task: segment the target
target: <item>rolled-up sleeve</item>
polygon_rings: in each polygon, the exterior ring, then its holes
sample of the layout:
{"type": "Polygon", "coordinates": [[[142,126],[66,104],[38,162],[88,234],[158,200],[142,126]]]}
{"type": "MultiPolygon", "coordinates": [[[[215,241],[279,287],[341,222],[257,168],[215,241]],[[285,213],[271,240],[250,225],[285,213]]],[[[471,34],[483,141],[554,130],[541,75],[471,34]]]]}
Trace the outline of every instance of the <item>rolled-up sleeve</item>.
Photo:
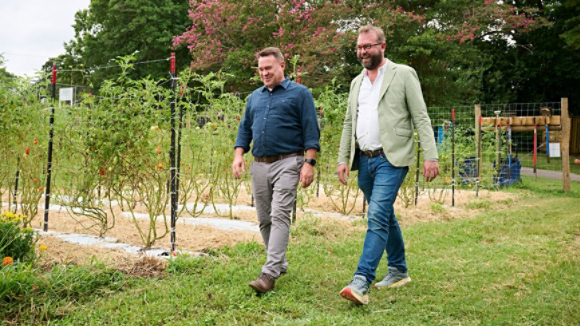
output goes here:
{"type": "Polygon", "coordinates": [[[304,89],[301,95],[302,102],[300,107],[301,109],[301,121],[303,133],[304,149],[314,148],[318,151],[320,151],[320,145],[319,141],[320,137],[320,131],[317,119],[316,113],[316,109],[314,103],[313,97],[311,93],[308,89],[304,89]]]}
{"type": "Polygon", "coordinates": [[[234,148],[241,147],[243,148],[245,153],[250,151],[250,144],[252,140],[252,117],[250,112],[251,102],[251,95],[247,101],[245,112],[239,125],[238,133],[234,148]]]}

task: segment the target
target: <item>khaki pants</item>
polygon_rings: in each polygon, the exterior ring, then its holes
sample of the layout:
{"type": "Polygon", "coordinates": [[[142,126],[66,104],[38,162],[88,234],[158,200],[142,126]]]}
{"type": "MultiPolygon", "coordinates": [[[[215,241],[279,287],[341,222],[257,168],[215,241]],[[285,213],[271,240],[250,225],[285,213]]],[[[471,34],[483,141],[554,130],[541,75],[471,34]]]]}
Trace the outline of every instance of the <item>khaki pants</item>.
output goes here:
{"type": "Polygon", "coordinates": [[[300,177],[300,173],[304,160],[304,156],[293,156],[271,163],[263,163],[254,161],[249,169],[252,176],[252,188],[255,201],[260,230],[268,256],[266,264],[262,267],[262,272],[269,274],[276,278],[280,277],[280,272],[287,269],[286,252],[289,240],[289,231],[291,220],[291,214],[297,195],[297,187],[300,177]]]}

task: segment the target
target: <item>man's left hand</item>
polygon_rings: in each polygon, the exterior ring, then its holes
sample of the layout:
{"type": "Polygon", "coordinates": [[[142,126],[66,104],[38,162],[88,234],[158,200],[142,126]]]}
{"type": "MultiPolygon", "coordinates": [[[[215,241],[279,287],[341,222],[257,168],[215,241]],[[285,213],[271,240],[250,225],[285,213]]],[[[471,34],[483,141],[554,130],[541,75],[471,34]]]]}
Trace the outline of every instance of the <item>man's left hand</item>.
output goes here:
{"type": "Polygon", "coordinates": [[[302,187],[305,188],[309,186],[313,181],[314,173],[314,169],[312,165],[308,163],[304,163],[300,173],[300,182],[302,183],[302,187]]]}
{"type": "Polygon", "coordinates": [[[429,182],[433,180],[439,173],[439,166],[437,161],[424,161],[423,166],[423,174],[427,182],[429,182]]]}

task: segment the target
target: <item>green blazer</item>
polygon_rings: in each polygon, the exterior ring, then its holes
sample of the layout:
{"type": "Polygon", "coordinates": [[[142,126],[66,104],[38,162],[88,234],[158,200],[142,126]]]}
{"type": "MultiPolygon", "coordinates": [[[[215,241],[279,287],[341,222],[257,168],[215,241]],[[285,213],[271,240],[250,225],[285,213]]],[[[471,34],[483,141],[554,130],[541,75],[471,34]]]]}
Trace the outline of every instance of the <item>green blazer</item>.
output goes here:
{"type": "MultiPolygon", "coordinates": [[[[424,160],[438,160],[438,155],[431,123],[423,97],[419,80],[416,71],[409,66],[398,64],[388,61],[379,96],[378,111],[380,138],[384,152],[389,162],[395,166],[401,167],[413,165],[415,157],[414,148],[414,130],[417,131],[424,155],[424,160]]],[[[358,158],[355,140],[359,91],[364,76],[361,72],[351,83],[347,109],[340,145],[338,162],[347,162],[352,170],[358,170],[358,158]]]]}

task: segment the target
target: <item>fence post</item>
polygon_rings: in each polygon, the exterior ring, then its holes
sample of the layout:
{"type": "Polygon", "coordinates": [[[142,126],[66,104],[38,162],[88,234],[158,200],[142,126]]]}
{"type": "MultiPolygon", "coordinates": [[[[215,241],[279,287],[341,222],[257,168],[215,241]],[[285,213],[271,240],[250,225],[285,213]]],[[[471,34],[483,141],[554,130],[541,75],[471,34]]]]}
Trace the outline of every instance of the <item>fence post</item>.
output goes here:
{"type": "Polygon", "coordinates": [[[53,144],[54,124],[54,118],[55,113],[54,102],[56,98],[56,81],[57,73],[56,66],[53,66],[52,75],[51,86],[51,92],[52,102],[50,119],[49,138],[48,151],[47,172],[47,176],[45,194],[45,203],[44,220],[43,231],[48,232],[48,223],[51,189],[52,163],[53,144]]]}
{"type": "Polygon", "coordinates": [[[420,140],[418,140],[417,143],[417,157],[416,168],[415,187],[415,207],[417,206],[418,202],[419,179],[420,169],[419,170],[420,165],[420,140]]]}
{"type": "Polygon", "coordinates": [[[562,136],[562,170],[563,188],[564,192],[570,192],[571,188],[570,179],[570,162],[569,158],[570,138],[570,121],[568,111],[568,98],[561,98],[561,114],[562,136]]]}
{"type": "Polygon", "coordinates": [[[15,186],[13,194],[14,210],[14,214],[16,214],[17,210],[17,199],[18,193],[19,175],[20,157],[18,154],[17,159],[17,169],[15,179],[15,186]]]}
{"type": "Polygon", "coordinates": [[[456,184],[455,177],[455,109],[452,109],[452,118],[451,122],[452,134],[452,205],[454,208],[455,204],[455,182],[456,184]]]}
{"type": "MultiPolygon", "coordinates": [[[[180,176],[181,158],[181,139],[182,135],[183,123],[184,109],[182,105],[178,106],[179,112],[179,119],[178,128],[177,135],[178,133],[177,146],[177,156],[176,187],[176,212],[179,199],[180,176]]],[[[179,98],[183,97],[183,91],[180,91],[179,98]]],[[[175,92],[175,86],[173,90],[175,92]]],[[[184,203],[185,206],[188,203],[184,203]]]]}
{"type": "Polygon", "coordinates": [[[177,200],[176,177],[176,124],[175,103],[176,99],[175,94],[176,81],[175,76],[175,53],[172,52],[170,59],[170,69],[172,93],[172,102],[170,103],[171,113],[171,135],[170,158],[171,167],[170,170],[171,205],[171,252],[175,251],[175,245],[176,239],[175,228],[177,208],[177,200]]]}

